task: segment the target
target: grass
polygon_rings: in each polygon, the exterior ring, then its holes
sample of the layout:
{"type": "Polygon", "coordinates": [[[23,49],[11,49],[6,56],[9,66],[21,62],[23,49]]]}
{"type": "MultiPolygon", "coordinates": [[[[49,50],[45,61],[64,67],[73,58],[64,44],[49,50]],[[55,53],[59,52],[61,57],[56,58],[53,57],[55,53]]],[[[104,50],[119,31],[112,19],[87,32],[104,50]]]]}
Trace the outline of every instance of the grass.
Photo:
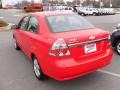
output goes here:
{"type": "Polygon", "coordinates": [[[8,23],[0,19],[0,33],[2,31],[6,31],[5,27],[8,26],[8,23]]]}
{"type": "Polygon", "coordinates": [[[0,27],[4,27],[8,25],[8,23],[4,22],[6,21],[0,20],[0,27]]]}

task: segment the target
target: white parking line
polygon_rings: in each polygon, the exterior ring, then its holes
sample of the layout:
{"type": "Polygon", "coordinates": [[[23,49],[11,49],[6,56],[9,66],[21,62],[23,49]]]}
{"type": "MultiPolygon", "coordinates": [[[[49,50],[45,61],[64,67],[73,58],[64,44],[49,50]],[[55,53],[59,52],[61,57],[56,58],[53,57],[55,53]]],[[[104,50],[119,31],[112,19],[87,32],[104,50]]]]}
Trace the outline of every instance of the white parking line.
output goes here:
{"type": "Polygon", "coordinates": [[[20,15],[12,15],[16,17],[22,16],[20,15]]]}
{"type": "Polygon", "coordinates": [[[103,70],[97,70],[100,72],[111,75],[117,77],[119,77],[120,79],[120,74],[118,74],[111,72],[103,70]]]}

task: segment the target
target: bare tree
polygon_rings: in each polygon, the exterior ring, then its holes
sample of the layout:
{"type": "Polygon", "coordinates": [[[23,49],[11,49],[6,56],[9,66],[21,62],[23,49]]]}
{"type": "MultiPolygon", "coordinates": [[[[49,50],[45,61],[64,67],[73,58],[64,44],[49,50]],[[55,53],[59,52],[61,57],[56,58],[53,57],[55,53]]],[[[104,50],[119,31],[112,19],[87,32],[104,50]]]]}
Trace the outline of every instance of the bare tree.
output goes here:
{"type": "Polygon", "coordinates": [[[0,0],[0,10],[2,7],[2,0],[0,0]]]}

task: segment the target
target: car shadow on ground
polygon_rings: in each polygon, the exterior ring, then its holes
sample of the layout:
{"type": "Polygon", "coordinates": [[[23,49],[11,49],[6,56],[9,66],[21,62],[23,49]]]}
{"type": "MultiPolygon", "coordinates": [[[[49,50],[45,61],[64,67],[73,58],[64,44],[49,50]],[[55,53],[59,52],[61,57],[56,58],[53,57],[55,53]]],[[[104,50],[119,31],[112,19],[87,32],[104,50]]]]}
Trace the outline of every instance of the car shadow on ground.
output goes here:
{"type": "Polygon", "coordinates": [[[89,74],[78,78],[66,81],[57,81],[50,78],[45,79],[47,80],[42,81],[45,85],[46,83],[46,86],[50,88],[50,87],[53,88],[53,87],[57,89],[63,88],[61,89],[66,90],[67,90],[68,86],[70,90],[74,90],[72,89],[82,87],[87,87],[88,85],[88,87],[94,84],[100,83],[98,82],[101,81],[102,78],[104,80],[103,76],[104,78],[103,73],[99,72],[95,72],[90,74],[89,74]]]}

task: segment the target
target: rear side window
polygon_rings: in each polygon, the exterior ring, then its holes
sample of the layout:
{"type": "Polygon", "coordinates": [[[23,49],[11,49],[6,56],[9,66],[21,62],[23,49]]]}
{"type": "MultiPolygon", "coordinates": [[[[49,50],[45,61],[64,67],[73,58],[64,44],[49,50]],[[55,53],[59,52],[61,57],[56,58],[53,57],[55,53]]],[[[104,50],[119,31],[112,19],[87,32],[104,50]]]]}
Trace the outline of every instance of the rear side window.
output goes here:
{"type": "Polygon", "coordinates": [[[39,23],[36,17],[31,17],[29,21],[28,30],[28,31],[33,32],[38,32],[39,23]]]}
{"type": "Polygon", "coordinates": [[[26,30],[28,26],[28,22],[30,17],[29,16],[24,18],[23,18],[20,23],[18,28],[22,30],[26,30]]]}
{"type": "Polygon", "coordinates": [[[95,27],[87,21],[85,19],[78,15],[74,14],[70,15],[65,15],[51,16],[46,17],[48,22],[49,27],[52,29],[52,32],[66,32],[78,30],[83,30],[93,28],[95,27]]]}

